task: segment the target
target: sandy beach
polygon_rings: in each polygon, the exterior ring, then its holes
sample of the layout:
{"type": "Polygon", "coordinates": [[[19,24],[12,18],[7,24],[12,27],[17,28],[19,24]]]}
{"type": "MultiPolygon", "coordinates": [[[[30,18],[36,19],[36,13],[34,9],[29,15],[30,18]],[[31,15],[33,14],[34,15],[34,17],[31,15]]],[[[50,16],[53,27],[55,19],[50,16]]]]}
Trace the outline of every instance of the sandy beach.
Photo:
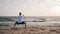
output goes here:
{"type": "Polygon", "coordinates": [[[18,27],[14,28],[10,26],[0,26],[0,34],[60,34],[60,27],[43,27],[31,26],[26,26],[26,29],[23,25],[23,27],[18,27]]]}

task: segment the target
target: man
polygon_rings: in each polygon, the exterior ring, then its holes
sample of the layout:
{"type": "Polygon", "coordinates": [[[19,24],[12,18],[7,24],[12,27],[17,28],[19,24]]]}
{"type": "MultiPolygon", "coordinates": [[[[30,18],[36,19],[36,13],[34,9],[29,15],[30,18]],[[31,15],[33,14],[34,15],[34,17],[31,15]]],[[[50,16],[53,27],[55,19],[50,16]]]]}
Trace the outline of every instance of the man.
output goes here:
{"type": "Polygon", "coordinates": [[[24,23],[26,28],[26,22],[22,21],[23,17],[22,15],[21,17],[21,13],[20,11],[18,18],[17,16],[17,20],[15,24],[14,25],[14,29],[16,25],[22,24],[23,25],[24,23]]]}

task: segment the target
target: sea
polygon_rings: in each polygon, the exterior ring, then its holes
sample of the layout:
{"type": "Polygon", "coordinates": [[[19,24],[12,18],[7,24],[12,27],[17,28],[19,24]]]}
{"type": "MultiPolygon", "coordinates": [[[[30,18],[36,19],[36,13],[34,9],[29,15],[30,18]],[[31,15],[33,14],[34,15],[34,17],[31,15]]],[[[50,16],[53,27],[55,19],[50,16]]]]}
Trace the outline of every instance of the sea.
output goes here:
{"type": "MultiPolygon", "coordinates": [[[[60,16],[24,16],[23,19],[23,21],[25,21],[28,27],[29,26],[37,26],[50,27],[60,27],[60,16]]],[[[17,20],[17,16],[0,16],[0,26],[13,26],[14,24],[17,20]]],[[[23,26],[21,25],[16,25],[19,26],[23,26]]]]}

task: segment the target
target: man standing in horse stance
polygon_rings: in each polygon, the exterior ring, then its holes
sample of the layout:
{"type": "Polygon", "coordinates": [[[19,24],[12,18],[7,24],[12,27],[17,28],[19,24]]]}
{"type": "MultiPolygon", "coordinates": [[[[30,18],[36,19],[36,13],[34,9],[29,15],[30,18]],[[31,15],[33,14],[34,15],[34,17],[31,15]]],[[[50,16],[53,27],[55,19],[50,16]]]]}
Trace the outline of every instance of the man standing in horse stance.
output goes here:
{"type": "Polygon", "coordinates": [[[22,15],[21,17],[21,13],[20,11],[18,18],[17,16],[17,21],[15,22],[14,27],[14,29],[16,25],[22,24],[23,25],[24,23],[26,28],[26,22],[22,21],[23,17],[22,15]]]}

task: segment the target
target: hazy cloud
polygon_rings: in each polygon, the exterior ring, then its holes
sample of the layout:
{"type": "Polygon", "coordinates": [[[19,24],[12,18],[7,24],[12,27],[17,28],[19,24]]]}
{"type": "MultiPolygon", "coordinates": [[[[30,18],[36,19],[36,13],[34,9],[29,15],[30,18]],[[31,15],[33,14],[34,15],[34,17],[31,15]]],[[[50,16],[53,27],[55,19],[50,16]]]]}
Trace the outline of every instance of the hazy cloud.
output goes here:
{"type": "Polygon", "coordinates": [[[60,15],[59,12],[60,14],[59,10],[60,12],[60,0],[0,0],[0,15],[19,15],[17,13],[21,12],[25,14],[26,15],[28,15],[33,16],[34,14],[34,16],[47,15],[49,16],[50,14],[54,15],[57,14],[55,15],[60,15]],[[33,15],[31,15],[31,14],[32,14],[33,15]]]}

